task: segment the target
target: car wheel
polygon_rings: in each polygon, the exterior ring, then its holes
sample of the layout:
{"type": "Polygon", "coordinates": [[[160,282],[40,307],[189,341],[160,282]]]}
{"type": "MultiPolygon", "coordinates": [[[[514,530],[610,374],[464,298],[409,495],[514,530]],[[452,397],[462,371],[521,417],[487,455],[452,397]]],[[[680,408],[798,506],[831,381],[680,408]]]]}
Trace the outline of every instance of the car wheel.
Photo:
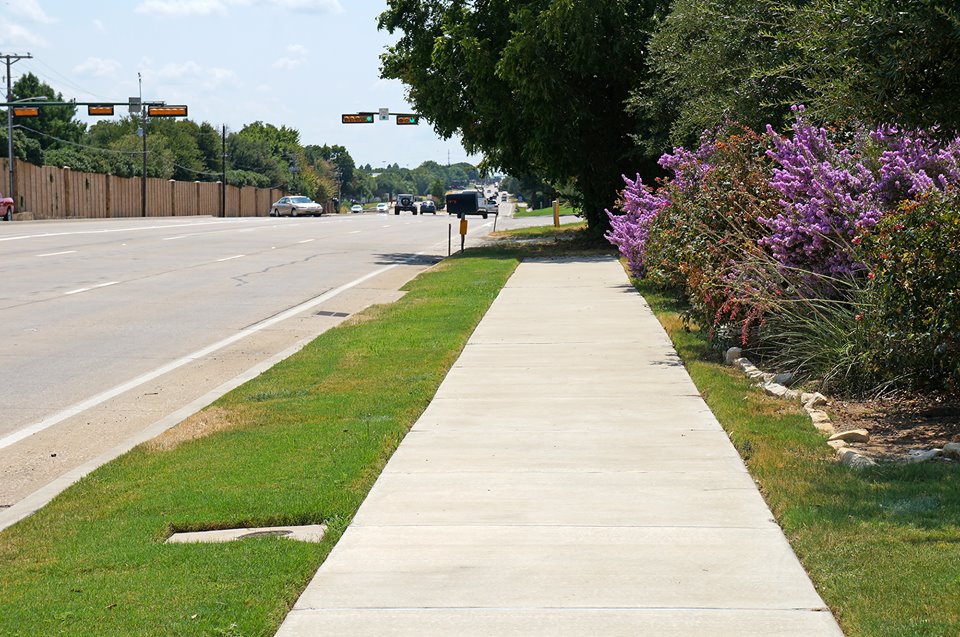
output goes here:
{"type": "Polygon", "coordinates": [[[12,209],[11,207],[7,207],[3,216],[3,220],[6,221],[12,221],[12,209]]]}
{"type": "Polygon", "coordinates": [[[482,213],[482,218],[485,219],[489,218],[488,217],[488,216],[485,212],[483,215],[482,213]]]}

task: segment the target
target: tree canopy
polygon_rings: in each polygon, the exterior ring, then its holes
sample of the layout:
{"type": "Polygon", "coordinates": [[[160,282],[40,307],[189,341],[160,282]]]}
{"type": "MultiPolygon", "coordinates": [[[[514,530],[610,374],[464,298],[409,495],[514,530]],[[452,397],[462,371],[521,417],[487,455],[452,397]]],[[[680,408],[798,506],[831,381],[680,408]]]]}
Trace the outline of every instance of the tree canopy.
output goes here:
{"type": "Polygon", "coordinates": [[[600,233],[609,226],[603,210],[613,204],[621,174],[637,167],[645,158],[630,134],[641,133],[639,117],[623,107],[632,90],[644,82],[648,73],[645,39],[668,2],[649,0],[606,0],[588,3],[571,0],[487,0],[479,3],[462,0],[388,0],[388,8],[379,18],[380,27],[392,33],[401,32],[400,39],[382,55],[382,76],[402,80],[408,87],[410,101],[442,137],[460,134],[467,151],[485,154],[485,166],[500,168],[512,173],[535,173],[553,182],[567,184],[582,195],[584,212],[593,231],[600,233]]]}

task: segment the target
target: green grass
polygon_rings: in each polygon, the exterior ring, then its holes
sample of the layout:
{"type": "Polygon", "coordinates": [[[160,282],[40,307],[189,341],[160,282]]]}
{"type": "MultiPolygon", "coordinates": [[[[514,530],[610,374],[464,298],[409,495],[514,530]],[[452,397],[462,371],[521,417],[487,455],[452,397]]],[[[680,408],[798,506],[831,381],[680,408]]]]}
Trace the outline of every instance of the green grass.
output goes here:
{"type": "MultiPolygon", "coordinates": [[[[553,213],[553,209],[551,205],[550,207],[543,208],[532,210],[525,210],[518,208],[514,215],[516,218],[535,217],[543,217],[545,216],[552,217],[553,213]]],[[[559,212],[561,216],[566,215],[572,215],[576,214],[580,211],[572,207],[562,205],[559,212]]]]}
{"type": "Polygon", "coordinates": [[[812,427],[807,416],[793,406],[764,396],[740,375],[718,364],[702,333],[683,329],[678,302],[642,282],[637,285],[669,332],[695,383],[745,460],[771,508],[820,593],[837,616],[847,636],[960,636],[960,472],[955,464],[883,466],[867,471],[850,470],[835,463],[822,435],[812,427]]]}
{"type": "Polygon", "coordinates": [[[37,513],[0,534],[0,633],[6,637],[48,635],[271,635],[343,531],[393,450],[425,407],[477,323],[518,263],[515,251],[473,250],[445,262],[408,285],[408,294],[397,303],[368,309],[361,319],[327,332],[299,353],[216,402],[203,416],[230,425],[227,429],[163,452],[144,445],[88,475],[37,513]],[[164,545],[164,541],[173,531],[324,522],[330,527],[321,545],[267,538],[212,545],[164,545]]]}

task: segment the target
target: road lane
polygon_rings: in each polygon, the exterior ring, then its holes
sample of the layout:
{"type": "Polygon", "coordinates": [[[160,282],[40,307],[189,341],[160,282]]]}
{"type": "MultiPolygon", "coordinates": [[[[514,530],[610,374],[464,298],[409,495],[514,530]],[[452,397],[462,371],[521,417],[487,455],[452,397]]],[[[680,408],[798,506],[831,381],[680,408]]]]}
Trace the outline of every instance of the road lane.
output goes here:
{"type": "MultiPolygon", "coordinates": [[[[450,217],[386,217],[382,215],[287,220],[261,219],[117,220],[0,224],[0,438],[10,442],[0,446],[0,510],[59,475],[68,475],[104,452],[149,430],[205,395],[208,399],[255,365],[301,345],[371,302],[390,302],[397,288],[430,264],[417,258],[419,252],[438,258],[445,255],[450,217]],[[253,335],[243,331],[300,306],[301,312],[253,335]],[[331,291],[357,279],[365,282],[326,302],[331,291]],[[204,350],[225,341],[231,342],[220,351],[204,350]],[[189,362],[170,372],[171,365],[181,359],[189,362]],[[301,310],[314,300],[311,311],[301,310]],[[97,397],[108,399],[96,407],[97,397]]],[[[469,244],[485,235],[493,224],[472,219],[469,244]]]]}

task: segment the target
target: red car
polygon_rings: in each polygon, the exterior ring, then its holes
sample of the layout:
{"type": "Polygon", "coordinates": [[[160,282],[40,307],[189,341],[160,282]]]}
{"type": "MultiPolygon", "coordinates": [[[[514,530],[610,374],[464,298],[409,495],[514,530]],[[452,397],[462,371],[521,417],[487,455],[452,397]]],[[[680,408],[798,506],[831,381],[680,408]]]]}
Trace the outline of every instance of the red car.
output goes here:
{"type": "Polygon", "coordinates": [[[9,197],[4,197],[0,192],[0,219],[7,221],[12,221],[12,216],[14,209],[14,200],[9,197]]]}

